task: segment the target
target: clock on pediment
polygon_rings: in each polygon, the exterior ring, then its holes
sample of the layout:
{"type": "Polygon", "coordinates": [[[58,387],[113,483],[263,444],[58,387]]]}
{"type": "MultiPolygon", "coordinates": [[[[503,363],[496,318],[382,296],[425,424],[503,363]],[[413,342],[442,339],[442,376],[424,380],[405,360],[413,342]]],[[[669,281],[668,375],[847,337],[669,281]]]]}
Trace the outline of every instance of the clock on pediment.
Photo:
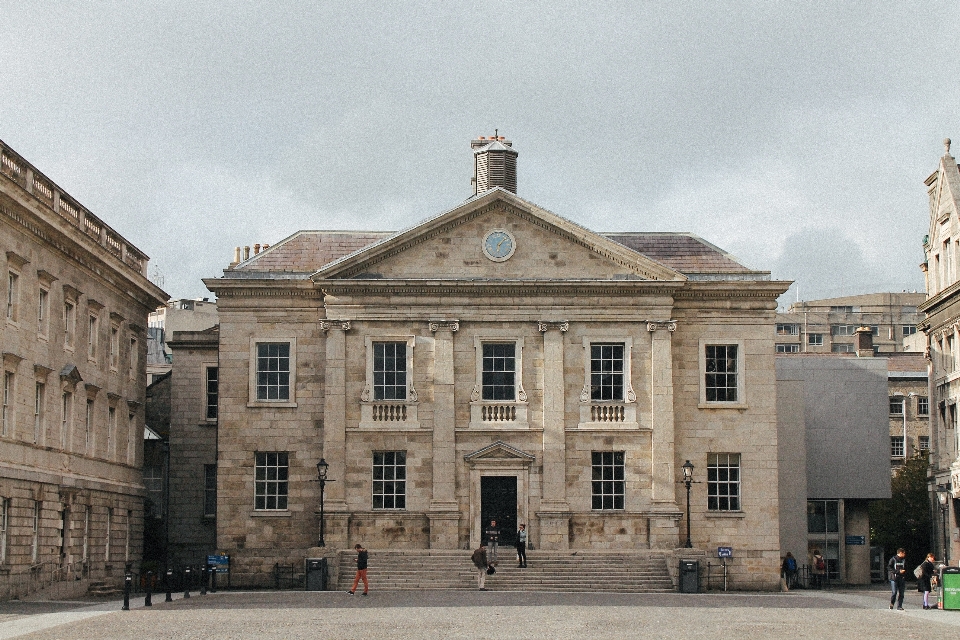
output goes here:
{"type": "Polygon", "coordinates": [[[487,233],[482,242],[482,249],[485,256],[491,260],[497,262],[507,261],[514,253],[516,248],[516,241],[514,236],[509,231],[502,229],[494,229],[487,233]]]}

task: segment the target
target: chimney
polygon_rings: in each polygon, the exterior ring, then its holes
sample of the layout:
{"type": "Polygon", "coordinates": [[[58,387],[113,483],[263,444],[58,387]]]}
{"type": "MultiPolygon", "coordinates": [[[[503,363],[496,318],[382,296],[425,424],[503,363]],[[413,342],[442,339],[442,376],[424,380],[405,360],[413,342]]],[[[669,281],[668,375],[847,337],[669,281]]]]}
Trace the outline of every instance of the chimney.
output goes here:
{"type": "Polygon", "coordinates": [[[872,328],[865,326],[861,326],[856,329],[855,336],[855,344],[856,352],[858,357],[874,357],[872,328]]]}
{"type": "Polygon", "coordinates": [[[513,193],[517,193],[517,178],[516,165],[518,152],[512,149],[512,142],[501,136],[496,132],[495,136],[486,137],[480,136],[470,142],[474,153],[474,171],[471,183],[473,188],[473,196],[497,187],[501,187],[513,193]]]}

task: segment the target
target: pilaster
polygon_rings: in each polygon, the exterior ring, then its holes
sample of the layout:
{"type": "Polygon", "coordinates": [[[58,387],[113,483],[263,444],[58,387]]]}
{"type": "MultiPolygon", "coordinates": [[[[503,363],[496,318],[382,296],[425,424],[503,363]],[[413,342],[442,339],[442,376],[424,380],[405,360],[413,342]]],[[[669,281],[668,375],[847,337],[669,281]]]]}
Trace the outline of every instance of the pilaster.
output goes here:
{"type": "Polygon", "coordinates": [[[455,480],[456,466],[455,443],[454,351],[453,338],[460,325],[454,320],[429,322],[429,328],[435,337],[433,457],[433,483],[429,517],[431,525],[431,546],[435,548],[457,548],[458,535],[459,507],[455,495],[455,480]]]}
{"type": "Polygon", "coordinates": [[[345,499],[346,473],[345,447],[346,431],[346,369],[345,334],[350,328],[350,320],[320,320],[320,327],[326,334],[326,353],[323,437],[323,456],[329,465],[329,476],[337,481],[328,483],[325,501],[330,513],[327,517],[332,520],[336,512],[346,512],[347,508],[345,499]]]}
{"type": "Polygon", "coordinates": [[[675,433],[672,358],[672,335],[678,325],[675,320],[667,321],[647,321],[647,329],[651,337],[651,418],[652,434],[651,457],[652,481],[652,498],[655,510],[663,508],[665,503],[676,506],[676,492],[674,475],[675,459],[675,433]]]}

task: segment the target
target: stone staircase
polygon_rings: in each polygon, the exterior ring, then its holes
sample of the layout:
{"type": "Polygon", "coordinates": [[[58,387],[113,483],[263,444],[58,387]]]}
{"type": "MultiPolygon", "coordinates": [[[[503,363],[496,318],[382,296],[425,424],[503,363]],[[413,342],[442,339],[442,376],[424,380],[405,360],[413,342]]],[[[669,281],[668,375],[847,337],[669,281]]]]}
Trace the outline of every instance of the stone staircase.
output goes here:
{"type": "MultiPolygon", "coordinates": [[[[496,575],[488,576],[486,585],[489,590],[506,591],[617,592],[626,593],[661,593],[675,591],[668,569],[666,554],[653,551],[619,552],[577,551],[528,551],[528,568],[517,568],[515,549],[508,547],[500,550],[496,575]]],[[[442,550],[370,550],[369,573],[372,590],[461,589],[477,589],[476,571],[470,559],[472,551],[442,550]]],[[[355,574],[355,552],[341,551],[338,558],[338,579],[331,589],[349,590],[355,574]]]]}
{"type": "Polygon", "coordinates": [[[103,581],[90,581],[90,582],[87,588],[87,596],[110,598],[124,595],[123,594],[123,590],[114,583],[103,581]]]}

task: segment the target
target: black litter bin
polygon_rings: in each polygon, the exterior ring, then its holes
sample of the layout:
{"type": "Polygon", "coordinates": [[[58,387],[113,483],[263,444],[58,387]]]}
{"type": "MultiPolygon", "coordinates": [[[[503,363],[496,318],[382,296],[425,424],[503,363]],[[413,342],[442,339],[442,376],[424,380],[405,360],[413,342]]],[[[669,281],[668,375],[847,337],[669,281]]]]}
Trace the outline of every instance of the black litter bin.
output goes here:
{"type": "Polygon", "coordinates": [[[682,593],[699,593],[699,560],[685,560],[681,559],[679,567],[679,591],[682,593]]]}
{"type": "Polygon", "coordinates": [[[328,583],[327,558],[307,558],[305,570],[305,590],[310,591],[323,591],[327,590],[328,583]]]}

